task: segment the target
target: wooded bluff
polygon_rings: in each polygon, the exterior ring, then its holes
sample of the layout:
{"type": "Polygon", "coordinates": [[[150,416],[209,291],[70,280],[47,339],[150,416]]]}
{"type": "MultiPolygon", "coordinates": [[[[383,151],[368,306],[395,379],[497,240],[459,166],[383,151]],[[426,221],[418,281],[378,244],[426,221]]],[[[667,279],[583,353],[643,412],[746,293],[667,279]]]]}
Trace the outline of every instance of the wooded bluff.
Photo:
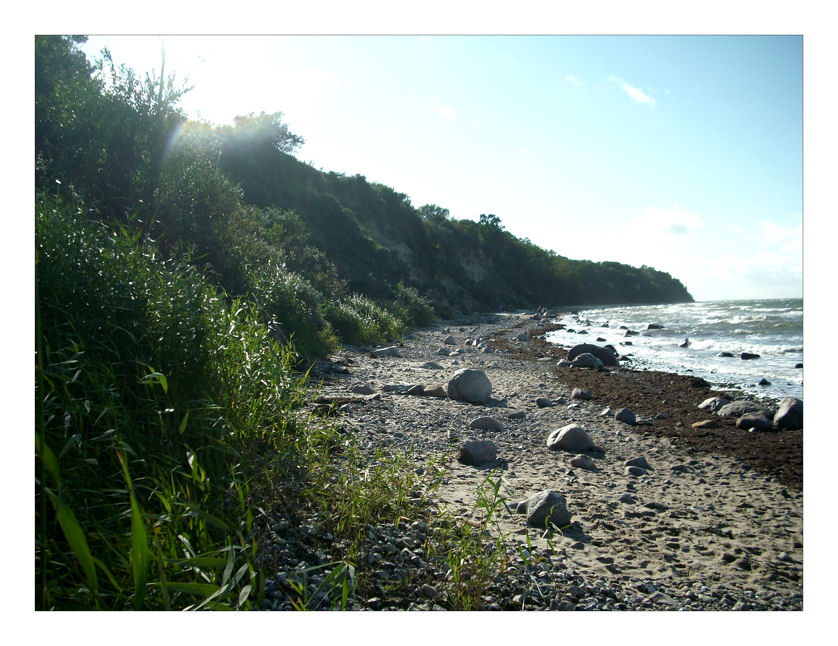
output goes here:
{"type": "Polygon", "coordinates": [[[683,302],[693,300],[684,285],[668,274],[646,266],[638,268],[618,263],[571,260],[510,234],[495,214],[481,214],[478,221],[452,218],[446,209],[436,205],[413,206],[408,196],[364,178],[319,170],[292,156],[304,140],[283,124],[282,113],[241,116],[229,127],[189,121],[177,105],[187,88],[168,76],[139,78],[132,70],[114,65],[108,54],[91,64],[78,47],[82,37],[36,38],[36,188],[81,203],[80,210],[102,223],[129,227],[166,257],[183,256],[230,297],[242,297],[317,355],[330,345],[315,340],[325,335],[355,343],[364,337],[354,319],[395,315],[398,321],[384,323],[376,336],[387,336],[397,328],[468,312],[543,306],[683,302]]]}

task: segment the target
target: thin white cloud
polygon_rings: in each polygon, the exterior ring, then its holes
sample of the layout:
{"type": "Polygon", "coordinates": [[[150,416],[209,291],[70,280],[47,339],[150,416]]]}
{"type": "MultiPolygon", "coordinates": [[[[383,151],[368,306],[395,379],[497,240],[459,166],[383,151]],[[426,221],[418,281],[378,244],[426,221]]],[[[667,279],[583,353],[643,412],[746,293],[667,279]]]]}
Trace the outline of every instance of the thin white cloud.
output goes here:
{"type": "Polygon", "coordinates": [[[702,228],[704,223],[699,213],[690,213],[685,207],[676,204],[671,207],[647,207],[637,222],[643,229],[669,235],[683,236],[702,228]]]}
{"type": "Polygon", "coordinates": [[[582,86],[582,82],[575,78],[575,77],[571,75],[567,75],[563,78],[569,82],[574,85],[578,87],[582,86]]]}
{"type": "Polygon", "coordinates": [[[437,112],[441,118],[446,119],[457,117],[459,115],[456,111],[445,104],[442,101],[435,93],[431,93],[432,98],[435,100],[437,112]]]}
{"type": "Polygon", "coordinates": [[[631,85],[619,78],[612,76],[607,80],[618,84],[625,93],[635,102],[641,104],[647,104],[653,107],[656,105],[656,100],[647,94],[641,89],[631,85]]]}

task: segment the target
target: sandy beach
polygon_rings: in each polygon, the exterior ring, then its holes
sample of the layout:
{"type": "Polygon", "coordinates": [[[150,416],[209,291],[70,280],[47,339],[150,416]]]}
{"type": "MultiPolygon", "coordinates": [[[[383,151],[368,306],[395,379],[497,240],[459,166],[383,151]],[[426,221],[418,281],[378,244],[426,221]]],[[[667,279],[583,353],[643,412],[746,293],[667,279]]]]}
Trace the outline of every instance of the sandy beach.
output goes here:
{"type": "MultiPolygon", "coordinates": [[[[370,450],[383,447],[410,449],[419,461],[439,451],[447,455],[449,472],[431,505],[466,520],[478,520],[482,512],[475,508],[479,488],[488,476],[502,481],[499,492],[505,503],[498,511],[492,531],[504,534],[508,543],[544,557],[539,576],[547,593],[515,596],[515,581],[484,598],[485,608],[586,609],[716,609],[720,610],[803,609],[802,431],[752,433],[735,427],[735,423],[698,408],[698,404],[717,393],[695,378],[614,368],[603,371],[557,367],[567,352],[540,339],[552,320],[534,320],[531,314],[503,313],[441,324],[410,335],[390,356],[376,356],[367,348],[346,348],[313,371],[322,382],[321,401],[351,401],[340,410],[340,425],[370,450]],[[572,523],[561,531],[549,533],[529,525],[515,505],[540,491],[555,490],[565,497],[572,523]],[[483,370],[491,382],[491,399],[481,405],[452,400],[438,391],[462,367],[483,370]],[[577,467],[570,463],[583,453],[547,449],[549,433],[572,423],[581,425],[597,445],[577,467]],[[490,440],[497,449],[497,459],[477,467],[456,460],[460,446],[468,439],[490,440]],[[640,422],[632,426],[615,419],[615,410],[628,406],[640,422]],[[481,416],[497,421],[491,429],[468,428],[481,416]],[[572,398],[574,387],[590,390],[590,399],[572,398]],[[645,468],[630,474],[625,462],[634,460],[645,468]]],[[[375,599],[371,607],[441,608],[430,601],[388,606],[388,599],[375,599]]]]}

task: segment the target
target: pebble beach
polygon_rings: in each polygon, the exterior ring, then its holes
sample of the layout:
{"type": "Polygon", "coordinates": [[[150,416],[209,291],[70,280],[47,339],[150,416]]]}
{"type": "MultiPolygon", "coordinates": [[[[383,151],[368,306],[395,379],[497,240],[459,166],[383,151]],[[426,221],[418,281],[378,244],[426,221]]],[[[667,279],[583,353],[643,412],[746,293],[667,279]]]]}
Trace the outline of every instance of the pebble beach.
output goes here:
{"type": "MultiPolygon", "coordinates": [[[[749,611],[803,609],[802,430],[754,432],[698,406],[715,395],[734,399],[735,393],[716,392],[700,379],[620,367],[595,370],[561,365],[568,349],[543,341],[553,319],[525,313],[500,313],[447,322],[411,334],[400,345],[389,348],[346,348],[312,367],[311,378],[321,386],[313,406],[330,407],[340,425],[371,457],[382,450],[409,450],[419,470],[428,456],[442,456],[446,473],[422,517],[367,527],[364,567],[374,570],[375,586],[349,601],[350,610],[443,610],[452,572],[423,549],[437,517],[444,515],[477,524],[482,512],[477,503],[488,481],[495,485],[497,504],[487,546],[500,536],[507,555],[480,598],[479,610],[749,611]],[[566,503],[567,522],[551,531],[528,523],[527,501],[542,492],[558,492],[566,503]],[[477,404],[449,397],[450,378],[465,368],[484,372],[491,384],[491,397],[477,404]],[[593,440],[590,449],[574,451],[547,447],[552,433],[574,424],[593,440]],[[469,460],[464,445],[488,447],[489,457],[469,460]],[[394,580],[416,582],[392,596],[388,582],[394,580]],[[616,415],[623,408],[632,410],[633,420],[616,415]]],[[[336,560],[342,549],[312,523],[300,525],[272,516],[262,549],[273,572],[266,585],[265,610],[291,610],[287,592],[295,571],[336,560]]]]}

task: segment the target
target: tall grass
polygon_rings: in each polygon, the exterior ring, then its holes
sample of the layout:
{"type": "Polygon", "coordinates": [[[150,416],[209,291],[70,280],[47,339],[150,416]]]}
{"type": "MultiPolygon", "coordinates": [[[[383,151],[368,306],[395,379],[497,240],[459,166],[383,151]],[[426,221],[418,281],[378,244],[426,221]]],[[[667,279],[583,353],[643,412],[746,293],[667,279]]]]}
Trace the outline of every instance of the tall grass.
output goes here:
{"type": "Polygon", "coordinates": [[[324,308],[325,316],[340,339],[345,343],[357,345],[366,344],[382,344],[396,339],[403,331],[405,323],[396,316],[364,295],[354,293],[341,298],[327,302],[324,308]]]}
{"type": "Polygon", "coordinates": [[[259,601],[261,584],[255,565],[256,541],[251,477],[259,460],[278,459],[293,479],[298,431],[291,412],[306,396],[303,382],[292,373],[292,349],[276,346],[248,308],[237,302],[231,305],[189,265],[159,258],[155,249],[124,228],[114,230],[87,220],[81,207],[43,198],[36,206],[36,609],[250,608],[259,601]]]}

